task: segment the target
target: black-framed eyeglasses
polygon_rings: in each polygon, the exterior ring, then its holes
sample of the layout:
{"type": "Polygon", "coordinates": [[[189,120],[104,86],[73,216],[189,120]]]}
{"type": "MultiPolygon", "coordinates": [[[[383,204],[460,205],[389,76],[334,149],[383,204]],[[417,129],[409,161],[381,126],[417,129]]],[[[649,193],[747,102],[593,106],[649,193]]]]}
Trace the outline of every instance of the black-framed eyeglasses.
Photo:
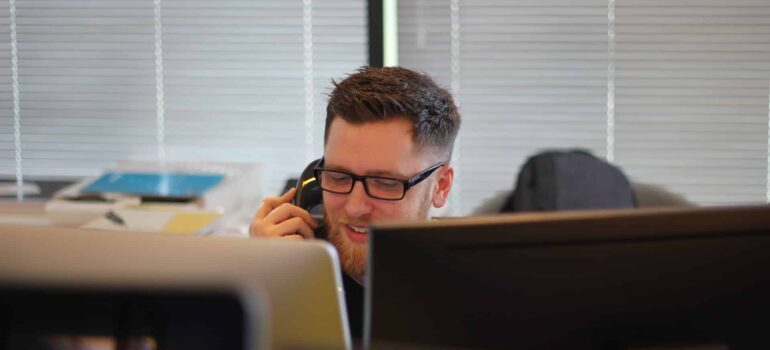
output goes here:
{"type": "Polygon", "coordinates": [[[325,191],[337,194],[347,194],[351,193],[357,181],[361,181],[368,196],[376,199],[387,200],[400,200],[404,198],[407,190],[425,180],[436,170],[447,163],[441,162],[433,165],[407,180],[378,176],[361,176],[347,172],[322,168],[314,168],[314,174],[320,188],[325,191]]]}

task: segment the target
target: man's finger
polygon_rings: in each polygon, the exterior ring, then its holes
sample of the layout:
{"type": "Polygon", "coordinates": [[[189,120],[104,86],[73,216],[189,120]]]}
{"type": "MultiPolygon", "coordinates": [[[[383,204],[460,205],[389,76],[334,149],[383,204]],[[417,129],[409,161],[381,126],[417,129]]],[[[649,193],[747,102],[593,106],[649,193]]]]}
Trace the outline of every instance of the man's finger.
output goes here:
{"type": "Polygon", "coordinates": [[[293,198],[296,192],[296,188],[290,188],[289,190],[280,197],[278,197],[282,200],[280,201],[286,203],[290,202],[293,198]]]}
{"type": "Polygon", "coordinates": [[[294,234],[298,234],[306,239],[310,239],[315,238],[314,234],[311,228],[301,218],[295,217],[294,218],[284,221],[274,227],[275,232],[282,232],[281,236],[289,235],[294,234]]]}
{"type": "Polygon", "coordinates": [[[290,203],[297,189],[291,187],[286,193],[279,197],[267,197],[264,199],[255,216],[255,218],[260,219],[264,218],[277,207],[285,203],[290,203]]]}
{"type": "Polygon", "coordinates": [[[318,222],[305,210],[291,204],[285,203],[276,208],[265,217],[263,219],[264,222],[277,224],[294,217],[300,218],[308,225],[313,228],[318,228],[318,222]]]}

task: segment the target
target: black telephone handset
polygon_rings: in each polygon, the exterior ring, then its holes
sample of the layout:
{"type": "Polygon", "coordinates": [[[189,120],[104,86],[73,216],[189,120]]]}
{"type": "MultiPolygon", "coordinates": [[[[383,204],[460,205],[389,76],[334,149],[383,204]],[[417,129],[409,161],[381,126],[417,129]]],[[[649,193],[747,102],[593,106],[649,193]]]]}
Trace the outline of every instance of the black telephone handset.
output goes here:
{"type": "Polygon", "coordinates": [[[319,222],[320,226],[314,230],[315,238],[326,239],[326,228],[323,219],[323,213],[322,192],[314,173],[314,168],[323,166],[323,157],[309,163],[302,173],[296,185],[297,190],[292,203],[297,206],[308,211],[314,219],[319,222]]]}

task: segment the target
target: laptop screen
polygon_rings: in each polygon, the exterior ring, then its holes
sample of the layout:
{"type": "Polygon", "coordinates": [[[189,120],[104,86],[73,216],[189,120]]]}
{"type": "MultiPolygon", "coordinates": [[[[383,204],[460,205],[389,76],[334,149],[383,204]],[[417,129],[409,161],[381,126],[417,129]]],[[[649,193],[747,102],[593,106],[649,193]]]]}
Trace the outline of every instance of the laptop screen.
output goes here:
{"type": "Polygon", "coordinates": [[[186,349],[245,349],[246,335],[244,311],[239,298],[230,294],[217,292],[148,292],[84,289],[27,289],[0,289],[0,348],[10,350],[115,350],[120,349],[137,350],[186,349]]]}

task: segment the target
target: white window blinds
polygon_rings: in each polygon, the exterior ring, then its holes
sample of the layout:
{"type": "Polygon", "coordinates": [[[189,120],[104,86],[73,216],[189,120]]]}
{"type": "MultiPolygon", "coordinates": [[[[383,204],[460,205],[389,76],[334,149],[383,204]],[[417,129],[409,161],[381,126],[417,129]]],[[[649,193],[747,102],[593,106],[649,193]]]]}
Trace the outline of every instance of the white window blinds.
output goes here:
{"type": "Polygon", "coordinates": [[[233,161],[255,161],[266,165],[265,169],[275,176],[300,169],[304,158],[304,117],[302,3],[298,1],[175,1],[163,0],[162,7],[165,105],[168,155],[172,158],[186,160],[217,159],[233,161]]]}
{"type": "Polygon", "coordinates": [[[456,1],[424,0],[399,3],[399,64],[423,70],[437,77],[444,85],[457,87],[463,122],[460,138],[459,160],[460,208],[454,214],[465,214],[498,192],[511,189],[523,160],[538,151],[550,148],[586,148],[601,157],[611,158],[635,181],[660,185],[699,204],[726,204],[764,201],[767,187],[768,113],[770,5],[760,0],[732,2],[675,0],[671,1],[586,0],[578,1],[456,1]],[[453,17],[458,39],[451,41],[453,17]]]}
{"type": "Polygon", "coordinates": [[[75,176],[95,173],[106,166],[131,155],[149,154],[154,155],[155,141],[154,109],[155,105],[153,53],[153,7],[151,2],[125,1],[15,1],[18,39],[19,92],[22,140],[23,170],[25,174],[44,176],[75,176]]]}
{"type": "Polygon", "coordinates": [[[313,128],[314,158],[321,157],[323,150],[323,138],[328,98],[332,86],[331,79],[339,81],[361,66],[367,64],[368,56],[368,42],[367,5],[366,1],[350,1],[325,0],[313,2],[313,67],[314,119],[313,128]],[[351,66],[351,62],[358,62],[351,66]]]}
{"type": "Polygon", "coordinates": [[[5,38],[4,40],[0,40],[0,169],[2,169],[2,174],[15,176],[16,161],[15,132],[19,128],[14,126],[13,100],[12,83],[11,50],[10,17],[9,3],[0,3],[0,37],[5,38]]]}
{"type": "MultiPolygon", "coordinates": [[[[47,1],[17,0],[16,9],[18,26],[21,132],[24,176],[91,176],[123,159],[198,161],[240,161],[264,164],[268,195],[278,191],[287,177],[296,175],[312,157],[320,155],[318,137],[323,134],[323,123],[317,122],[326,100],[321,95],[332,77],[338,77],[366,63],[366,3],[352,0],[316,1],[249,1],[113,0],[95,1],[73,0],[47,1]]],[[[0,119],[0,175],[15,175],[10,74],[3,73],[0,119]]],[[[5,50],[0,65],[10,65],[9,50],[5,50]]],[[[11,39],[6,30],[0,44],[7,46],[11,39]]]]}
{"type": "Polygon", "coordinates": [[[717,1],[676,0],[672,1],[618,1],[616,9],[617,55],[616,97],[616,158],[632,178],[640,181],[664,184],[695,202],[705,204],[727,204],[765,201],[767,185],[768,125],[768,88],[770,80],[770,3],[763,0],[717,1]]]}

